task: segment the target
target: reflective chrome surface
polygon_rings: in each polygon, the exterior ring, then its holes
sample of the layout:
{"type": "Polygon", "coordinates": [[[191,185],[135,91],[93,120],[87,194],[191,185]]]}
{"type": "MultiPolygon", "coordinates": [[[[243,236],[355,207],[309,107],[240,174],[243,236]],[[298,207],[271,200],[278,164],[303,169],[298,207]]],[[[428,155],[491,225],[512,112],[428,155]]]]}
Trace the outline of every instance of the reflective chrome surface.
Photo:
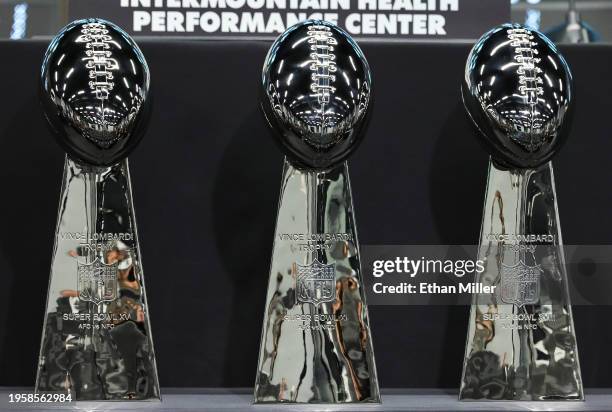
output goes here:
{"type": "Polygon", "coordinates": [[[356,146],[364,131],[368,114],[371,80],[365,59],[355,44],[347,35],[328,23],[309,21],[290,28],[272,46],[264,67],[262,106],[287,156],[283,173],[255,389],[255,402],[343,403],[354,402],[379,402],[380,398],[367,311],[347,162],[343,161],[356,146]]]}
{"type": "Polygon", "coordinates": [[[342,164],[327,172],[304,171],[296,168],[286,161],[284,168],[270,274],[255,390],[255,402],[296,402],[313,403],[376,402],[380,400],[359,256],[357,235],[347,165],[342,164]]]}
{"type": "Polygon", "coordinates": [[[94,169],[82,166],[67,158],[65,168],[56,229],[47,304],[36,385],[36,392],[70,392],[74,400],[118,400],[159,398],[160,394],[151,335],[138,235],[134,215],[129,172],[127,159],[112,167],[94,169]]]}
{"type": "Polygon", "coordinates": [[[484,211],[478,259],[485,261],[485,270],[476,281],[496,287],[496,293],[476,295],[471,310],[460,395],[461,399],[520,400],[583,400],[583,392],[575,333],[567,283],[567,277],[552,168],[550,163],[536,170],[530,169],[509,171],[499,169],[491,161],[484,211]]]}
{"type": "Polygon", "coordinates": [[[362,51],[349,35],[336,26],[325,21],[307,21],[288,28],[274,43],[267,54],[262,75],[262,91],[261,106],[275,134],[276,139],[292,162],[306,168],[323,169],[336,165],[347,158],[360,142],[367,126],[372,84],[370,69],[362,51]]]}
{"type": "Polygon", "coordinates": [[[64,28],[51,42],[45,55],[41,73],[41,101],[47,118],[59,143],[73,159],[90,165],[111,166],[127,156],[139,142],[146,128],[149,115],[149,93],[150,75],[145,59],[135,42],[121,29],[112,23],[99,19],[88,19],[73,22],[64,28]]]}
{"type": "MultiPolygon", "coordinates": [[[[134,210],[127,159],[122,159],[133,146],[144,128],[142,111],[147,107],[146,93],[139,96],[124,114],[110,110],[119,100],[118,86],[100,85],[100,73],[110,57],[104,50],[137,56],[140,52],[127,50],[134,44],[129,38],[115,41],[108,33],[117,34],[118,29],[107,22],[88,20],[71,24],[52,41],[44,61],[42,99],[53,132],[68,152],[64,170],[40,354],[35,388],[37,392],[69,392],[74,400],[136,400],[159,399],[160,395],[134,210]],[[46,72],[59,80],[46,90],[44,81],[46,72]],[[75,49],[73,43],[81,41],[91,44],[75,49]],[[102,57],[95,52],[99,48],[103,50],[102,57]],[[66,101],[60,94],[67,90],[66,101]],[[116,164],[101,167],[110,161],[116,164]],[[65,63],[71,68],[63,71],[65,63]]],[[[135,79],[126,72],[145,74],[148,90],[148,72],[144,58],[128,65],[121,58],[106,79],[124,83],[128,79],[135,79]]],[[[145,86],[132,83],[137,89],[145,86]]]]}
{"type": "Polygon", "coordinates": [[[540,166],[550,159],[566,139],[569,132],[568,122],[571,118],[573,103],[573,79],[567,64],[554,45],[541,33],[516,25],[502,25],[488,32],[474,46],[467,60],[462,88],[465,107],[481,132],[482,141],[496,161],[509,167],[530,168],[540,166]]]}
{"type": "Polygon", "coordinates": [[[470,96],[464,87],[465,106],[481,132],[491,155],[481,231],[478,259],[484,261],[485,271],[477,276],[476,281],[495,288],[495,293],[475,295],[471,309],[460,394],[462,400],[583,400],[583,392],[575,333],[570,302],[552,165],[547,160],[553,155],[567,134],[568,114],[572,109],[571,76],[561,57],[548,55],[556,50],[540,34],[515,26],[501,26],[485,35],[474,47],[466,67],[466,80],[482,78],[472,89],[484,93],[470,96]],[[560,89],[545,86],[554,79],[560,89]],[[551,77],[550,66],[555,66],[557,77],[551,77]],[[510,60],[504,67],[500,53],[510,60]],[[511,95],[498,92],[512,87],[511,95]],[[545,100],[552,95],[558,99],[554,102],[545,100]],[[495,62],[491,65],[484,56],[488,56],[495,62]],[[529,53],[531,60],[524,60],[525,53],[529,53]],[[540,71],[536,69],[546,60],[540,71]]]}

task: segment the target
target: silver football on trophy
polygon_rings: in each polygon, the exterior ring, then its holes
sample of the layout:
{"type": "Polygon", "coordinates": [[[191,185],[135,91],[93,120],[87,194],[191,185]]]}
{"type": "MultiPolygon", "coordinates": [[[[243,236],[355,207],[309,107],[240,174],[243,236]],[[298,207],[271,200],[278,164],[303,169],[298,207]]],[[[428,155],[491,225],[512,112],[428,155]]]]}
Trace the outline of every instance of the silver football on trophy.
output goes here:
{"type": "Polygon", "coordinates": [[[278,142],[289,159],[297,166],[313,169],[326,169],[338,164],[347,158],[358,145],[364,134],[371,109],[371,94],[372,82],[370,68],[361,49],[346,32],[329,22],[309,20],[290,27],[274,42],[269,51],[263,67],[261,106],[278,142]]]}
{"type": "Polygon", "coordinates": [[[122,29],[110,22],[100,19],[88,19],[75,21],[66,26],[51,42],[45,54],[41,72],[40,96],[46,116],[55,137],[71,158],[82,163],[100,166],[111,166],[126,157],[142,138],[148,122],[150,102],[150,74],[144,56],[134,41],[122,29]]]}
{"type": "Polygon", "coordinates": [[[464,104],[470,116],[482,134],[482,141],[497,163],[512,168],[535,168],[550,160],[560,147],[568,135],[574,99],[572,75],[566,62],[553,43],[542,34],[517,24],[504,24],[493,29],[480,38],[472,49],[467,60],[462,90],[464,104]]]}

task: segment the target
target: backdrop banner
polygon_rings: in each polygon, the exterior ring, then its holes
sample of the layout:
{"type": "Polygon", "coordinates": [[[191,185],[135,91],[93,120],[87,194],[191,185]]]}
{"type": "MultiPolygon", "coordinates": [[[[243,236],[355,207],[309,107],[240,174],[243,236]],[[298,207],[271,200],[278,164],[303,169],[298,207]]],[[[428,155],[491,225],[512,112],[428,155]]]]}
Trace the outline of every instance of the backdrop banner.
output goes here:
{"type": "Polygon", "coordinates": [[[307,19],[322,19],[336,23],[350,34],[359,38],[434,39],[476,39],[493,26],[510,21],[510,2],[506,0],[407,0],[80,0],[69,2],[69,16],[71,20],[93,16],[109,19],[134,35],[175,36],[273,38],[295,23],[307,19]]]}

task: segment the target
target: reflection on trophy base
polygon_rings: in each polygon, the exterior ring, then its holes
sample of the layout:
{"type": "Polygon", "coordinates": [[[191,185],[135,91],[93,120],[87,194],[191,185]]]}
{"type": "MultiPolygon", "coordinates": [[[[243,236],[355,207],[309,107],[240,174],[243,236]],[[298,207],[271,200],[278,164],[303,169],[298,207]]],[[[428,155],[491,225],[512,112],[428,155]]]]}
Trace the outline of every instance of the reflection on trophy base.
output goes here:
{"type": "Polygon", "coordinates": [[[327,172],[302,172],[285,161],[271,268],[258,369],[255,386],[255,403],[351,403],[380,402],[379,392],[362,280],[350,187],[346,163],[327,172]]]}
{"type": "Polygon", "coordinates": [[[566,267],[557,208],[552,167],[550,163],[539,169],[511,171],[498,169],[491,161],[478,259],[484,263],[485,270],[476,279],[486,285],[497,286],[495,293],[475,295],[471,309],[467,343],[460,393],[460,400],[583,400],[583,392],[577,347],[567,284],[566,267]]]}
{"type": "Polygon", "coordinates": [[[460,396],[461,400],[521,400],[528,401],[539,400],[543,401],[550,400],[584,400],[583,395],[574,378],[575,369],[571,363],[560,363],[552,368],[546,366],[536,367],[532,370],[527,370],[523,368],[510,369],[496,353],[489,351],[474,352],[467,361],[464,376],[465,386],[462,390],[460,396]],[[551,374],[558,378],[550,380],[551,374]]]}
{"type": "Polygon", "coordinates": [[[143,280],[143,274],[133,209],[127,160],[109,168],[95,168],[83,167],[67,158],[66,162],[57,224],[44,327],[35,389],[37,393],[65,393],[71,395],[72,400],[136,400],[159,399],[160,395],[143,280]]]}

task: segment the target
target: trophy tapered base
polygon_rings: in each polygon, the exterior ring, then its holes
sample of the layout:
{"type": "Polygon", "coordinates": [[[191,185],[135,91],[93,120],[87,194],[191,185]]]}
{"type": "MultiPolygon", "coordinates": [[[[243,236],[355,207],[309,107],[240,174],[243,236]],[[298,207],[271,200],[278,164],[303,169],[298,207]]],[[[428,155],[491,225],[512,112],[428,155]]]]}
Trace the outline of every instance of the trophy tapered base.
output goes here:
{"type": "Polygon", "coordinates": [[[282,402],[319,403],[379,402],[380,398],[359,257],[359,252],[347,163],[326,172],[300,171],[285,160],[264,320],[258,370],[255,386],[255,403],[282,402]]]}
{"type": "Polygon", "coordinates": [[[475,295],[471,309],[460,395],[461,400],[583,400],[583,392],[573,320],[568,290],[566,268],[558,214],[552,165],[549,163],[536,170],[501,170],[490,161],[489,173],[478,259],[484,262],[485,270],[479,274],[476,281],[495,288],[495,293],[475,295]]]}
{"type": "Polygon", "coordinates": [[[84,167],[66,158],[55,237],[50,278],[35,390],[39,392],[55,392],[70,393],[73,400],[134,400],[160,399],[160,394],[147,305],[141,258],[132,200],[129,171],[127,159],[113,167],[101,168],[84,167]]]}

